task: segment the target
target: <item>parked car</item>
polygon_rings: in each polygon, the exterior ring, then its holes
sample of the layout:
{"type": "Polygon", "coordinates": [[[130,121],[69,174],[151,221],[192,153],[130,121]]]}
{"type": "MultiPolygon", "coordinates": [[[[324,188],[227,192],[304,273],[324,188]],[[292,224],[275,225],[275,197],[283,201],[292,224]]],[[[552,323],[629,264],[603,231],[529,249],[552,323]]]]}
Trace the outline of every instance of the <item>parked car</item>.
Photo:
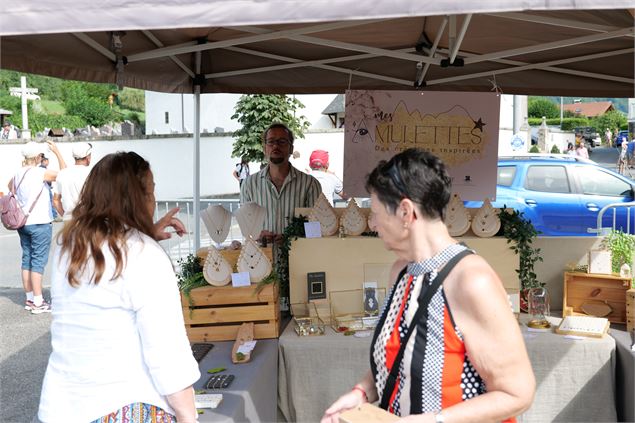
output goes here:
{"type": "MultiPolygon", "coordinates": [[[[596,229],[598,212],[607,204],[634,202],[635,182],[615,172],[600,166],[592,161],[573,156],[561,155],[528,154],[523,156],[507,157],[499,157],[496,198],[492,204],[497,208],[508,207],[523,212],[525,216],[543,236],[589,236],[588,228],[596,229]]],[[[635,228],[635,213],[632,209],[627,215],[627,208],[618,208],[616,212],[616,228],[627,232],[627,217],[630,221],[630,232],[633,233],[635,228]]],[[[610,228],[613,224],[613,211],[604,214],[601,226],[610,228]]],[[[465,207],[480,207],[481,202],[467,201],[465,207]]]]}
{"type": "Polygon", "coordinates": [[[585,143],[588,149],[592,149],[593,147],[597,146],[596,141],[600,139],[600,137],[593,127],[575,127],[574,130],[576,137],[580,136],[585,143]]]}
{"type": "Polygon", "coordinates": [[[620,147],[623,141],[626,140],[626,142],[629,142],[631,138],[628,130],[622,130],[621,132],[620,130],[614,140],[614,145],[620,147]]]}

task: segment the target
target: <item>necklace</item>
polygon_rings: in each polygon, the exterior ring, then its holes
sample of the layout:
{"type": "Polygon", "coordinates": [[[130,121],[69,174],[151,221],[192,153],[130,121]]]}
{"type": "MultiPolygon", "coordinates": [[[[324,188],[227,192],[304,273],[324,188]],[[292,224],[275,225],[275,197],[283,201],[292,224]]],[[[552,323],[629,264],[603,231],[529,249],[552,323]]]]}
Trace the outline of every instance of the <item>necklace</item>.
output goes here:
{"type": "Polygon", "coordinates": [[[265,254],[257,245],[253,239],[249,238],[246,242],[242,249],[237,262],[237,268],[239,272],[245,272],[249,273],[251,283],[257,283],[261,281],[271,273],[272,268],[271,263],[265,254]]]}
{"type": "Polygon", "coordinates": [[[344,230],[347,235],[361,235],[367,227],[367,221],[366,216],[364,216],[361,210],[354,199],[352,198],[349,203],[344,213],[340,219],[340,226],[342,226],[344,230]]]}
{"type": "Polygon", "coordinates": [[[216,286],[223,286],[229,283],[232,271],[231,267],[227,261],[220,252],[220,251],[210,245],[203,269],[204,279],[210,284],[216,286]]]}
{"type": "Polygon", "coordinates": [[[321,232],[322,236],[332,236],[339,230],[338,221],[338,217],[334,210],[322,192],[316,201],[312,210],[309,215],[308,221],[316,221],[320,222],[321,232]]]}
{"type": "Polygon", "coordinates": [[[209,206],[209,207],[201,212],[201,217],[212,239],[218,244],[220,244],[226,240],[230,230],[231,224],[231,213],[220,205],[209,206]]]}
{"type": "Polygon", "coordinates": [[[266,210],[265,208],[258,205],[257,203],[252,202],[244,204],[237,210],[234,213],[242,234],[245,239],[251,238],[256,239],[260,234],[264,226],[266,210]]]}

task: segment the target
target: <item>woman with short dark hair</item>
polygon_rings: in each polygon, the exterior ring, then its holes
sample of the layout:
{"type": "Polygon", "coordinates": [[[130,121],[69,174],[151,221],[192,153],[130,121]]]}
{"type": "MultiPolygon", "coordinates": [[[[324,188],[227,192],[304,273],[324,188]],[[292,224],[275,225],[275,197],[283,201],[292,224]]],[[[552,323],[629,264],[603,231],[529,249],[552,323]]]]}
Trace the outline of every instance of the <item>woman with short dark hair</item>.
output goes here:
{"type": "Polygon", "coordinates": [[[451,179],[440,159],[429,153],[416,149],[407,149],[387,162],[381,161],[368,177],[366,186],[371,195],[371,230],[377,231],[386,248],[398,256],[391,273],[394,281],[371,343],[371,369],[350,392],[340,397],[325,413],[322,422],[337,422],[340,413],[366,402],[379,401],[380,406],[392,413],[404,417],[403,421],[424,422],[490,422],[511,421],[530,406],[534,395],[535,381],[522,336],[500,279],[486,261],[451,237],[443,220],[451,193],[451,179]]]}

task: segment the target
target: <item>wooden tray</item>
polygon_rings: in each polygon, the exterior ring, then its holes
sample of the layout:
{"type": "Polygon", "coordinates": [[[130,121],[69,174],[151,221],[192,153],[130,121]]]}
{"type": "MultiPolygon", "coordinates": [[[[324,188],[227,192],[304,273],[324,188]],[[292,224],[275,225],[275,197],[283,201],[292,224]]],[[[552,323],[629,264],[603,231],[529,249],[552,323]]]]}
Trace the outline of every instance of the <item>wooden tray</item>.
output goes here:
{"type": "Polygon", "coordinates": [[[266,286],[256,295],[256,284],[250,286],[235,288],[231,286],[214,287],[214,286],[196,288],[190,291],[190,300],[181,295],[186,330],[191,343],[198,342],[220,341],[235,340],[239,329],[242,323],[249,322],[254,322],[254,339],[278,338],[280,331],[279,291],[277,284],[271,284],[266,286]]]}

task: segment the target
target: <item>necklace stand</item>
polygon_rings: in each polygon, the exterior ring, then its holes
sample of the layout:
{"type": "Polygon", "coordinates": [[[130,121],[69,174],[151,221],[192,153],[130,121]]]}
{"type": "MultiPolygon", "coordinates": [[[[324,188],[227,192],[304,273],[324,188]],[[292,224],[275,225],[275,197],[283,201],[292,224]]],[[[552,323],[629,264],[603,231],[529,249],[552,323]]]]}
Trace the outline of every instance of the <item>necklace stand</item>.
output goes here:
{"type": "Polygon", "coordinates": [[[346,209],[340,218],[340,226],[343,230],[345,235],[350,235],[357,236],[362,234],[367,229],[367,219],[357,204],[354,198],[351,198],[346,209]]]}
{"type": "Polygon", "coordinates": [[[322,192],[314,204],[314,206],[308,217],[308,221],[316,221],[320,222],[321,234],[326,237],[334,235],[339,230],[338,221],[338,217],[333,208],[322,192]]]}
{"type": "Polygon", "coordinates": [[[231,213],[222,206],[220,205],[211,205],[201,212],[201,218],[205,225],[212,240],[219,246],[228,238],[231,225],[231,213]]]}
{"type": "Polygon", "coordinates": [[[234,216],[235,216],[244,239],[247,240],[250,238],[257,239],[264,227],[266,211],[266,209],[254,202],[250,202],[242,205],[239,209],[234,212],[234,216]]]}
{"type": "Polygon", "coordinates": [[[250,283],[259,283],[271,273],[272,269],[272,265],[269,259],[252,238],[248,238],[243,246],[237,261],[237,268],[239,272],[246,272],[250,274],[250,283]]]}
{"type": "Polygon", "coordinates": [[[231,280],[232,268],[227,260],[223,256],[218,249],[210,245],[203,269],[203,274],[205,279],[210,285],[217,286],[223,286],[228,284],[231,280]]]}

